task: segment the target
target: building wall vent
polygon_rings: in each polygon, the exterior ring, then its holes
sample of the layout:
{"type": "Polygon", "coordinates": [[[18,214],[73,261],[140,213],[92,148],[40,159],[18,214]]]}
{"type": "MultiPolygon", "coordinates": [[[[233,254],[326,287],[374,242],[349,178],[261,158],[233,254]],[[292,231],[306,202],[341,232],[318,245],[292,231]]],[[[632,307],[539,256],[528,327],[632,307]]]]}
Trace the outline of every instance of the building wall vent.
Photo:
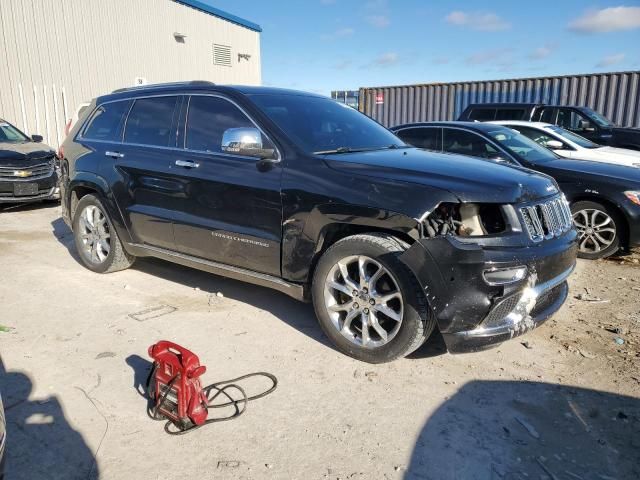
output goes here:
{"type": "Polygon", "coordinates": [[[232,66],[231,55],[231,48],[232,47],[218,44],[213,44],[213,61],[214,65],[218,65],[230,67],[232,66]]]}

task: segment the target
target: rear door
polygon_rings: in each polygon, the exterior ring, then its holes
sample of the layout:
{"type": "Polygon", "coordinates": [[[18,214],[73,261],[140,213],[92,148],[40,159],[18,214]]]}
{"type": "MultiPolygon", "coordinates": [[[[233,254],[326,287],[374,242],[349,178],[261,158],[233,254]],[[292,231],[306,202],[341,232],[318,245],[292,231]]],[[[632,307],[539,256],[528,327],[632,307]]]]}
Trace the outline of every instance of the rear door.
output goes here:
{"type": "MultiPolygon", "coordinates": [[[[171,166],[172,171],[184,189],[178,205],[181,210],[175,224],[175,238],[177,250],[188,255],[274,275],[280,275],[280,250],[282,230],[282,208],[280,192],[282,171],[282,163],[267,163],[252,157],[243,156],[223,151],[222,138],[226,129],[249,128],[258,128],[243,109],[226,97],[216,94],[191,95],[188,100],[181,140],[184,148],[171,166]]],[[[276,148],[267,136],[261,132],[263,148],[276,148]]]]}
{"type": "Polygon", "coordinates": [[[104,154],[119,179],[113,186],[114,194],[134,242],[173,250],[175,246],[173,231],[173,222],[177,213],[175,200],[185,196],[184,185],[174,177],[172,167],[174,159],[177,155],[176,143],[177,123],[182,102],[182,97],[176,94],[138,98],[134,100],[124,125],[123,142],[104,154]]]}

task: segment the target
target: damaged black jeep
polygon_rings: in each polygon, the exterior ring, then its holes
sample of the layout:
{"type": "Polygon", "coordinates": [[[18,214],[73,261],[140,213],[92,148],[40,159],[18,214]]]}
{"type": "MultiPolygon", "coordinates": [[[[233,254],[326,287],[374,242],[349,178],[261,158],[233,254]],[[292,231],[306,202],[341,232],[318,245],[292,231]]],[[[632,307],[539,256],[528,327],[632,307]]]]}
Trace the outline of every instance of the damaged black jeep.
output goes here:
{"type": "Polygon", "coordinates": [[[62,199],[64,216],[73,229],[80,257],[88,268],[101,274],[128,268],[138,256],[152,256],[280,290],[300,300],[312,300],[322,328],[341,352],[368,362],[386,362],[406,355],[421,346],[437,326],[451,352],[473,351],[511,338],[534,328],[559,309],[567,297],[567,279],[575,266],[576,236],[567,204],[553,179],[529,170],[411,148],[371,119],[350,108],[318,95],[269,88],[217,86],[203,81],[125,89],[94,100],[62,146],[62,199]]]}

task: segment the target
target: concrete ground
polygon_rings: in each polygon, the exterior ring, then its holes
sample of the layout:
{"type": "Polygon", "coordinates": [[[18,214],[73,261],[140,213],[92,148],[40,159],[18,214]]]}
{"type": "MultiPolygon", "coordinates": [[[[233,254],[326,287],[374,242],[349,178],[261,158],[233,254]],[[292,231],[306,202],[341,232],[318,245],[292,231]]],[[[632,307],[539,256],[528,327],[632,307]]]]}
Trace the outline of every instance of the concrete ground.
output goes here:
{"type": "MultiPolygon", "coordinates": [[[[338,353],[322,335],[310,305],[301,304],[280,293],[155,260],[141,259],[128,271],[105,275],[94,274],[79,264],[69,230],[59,217],[59,205],[47,204],[0,211],[0,389],[5,402],[8,425],[7,471],[9,480],[173,478],[260,479],[635,479],[640,478],[640,275],[638,255],[590,263],[581,261],[571,280],[571,299],[553,319],[529,334],[482,353],[455,356],[445,353],[437,335],[410,358],[379,366],[361,363],[338,353]],[[170,339],[194,350],[208,369],[202,380],[208,383],[255,371],[275,373],[280,383],[274,394],[250,404],[245,416],[177,437],[165,435],[162,423],[151,421],[145,413],[146,401],[140,393],[150,366],[147,348],[160,339],[170,339]]],[[[265,383],[246,383],[250,393],[259,391],[265,383]]]]}

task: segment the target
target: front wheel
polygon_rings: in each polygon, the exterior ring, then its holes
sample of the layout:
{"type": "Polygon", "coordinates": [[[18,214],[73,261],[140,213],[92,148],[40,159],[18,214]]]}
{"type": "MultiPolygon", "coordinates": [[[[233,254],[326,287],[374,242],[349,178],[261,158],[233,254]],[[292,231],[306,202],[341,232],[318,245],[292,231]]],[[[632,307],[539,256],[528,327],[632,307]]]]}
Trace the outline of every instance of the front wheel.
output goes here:
{"type": "Polygon", "coordinates": [[[89,194],[82,197],[76,206],[73,222],[73,231],[76,248],[83,263],[89,269],[98,273],[108,273],[126,269],[133,264],[135,257],[128,254],[124,249],[109,217],[104,207],[98,197],[89,194]]]}
{"type": "Polygon", "coordinates": [[[314,307],[321,327],[341,352],[360,360],[371,363],[383,363],[408,355],[422,344],[434,329],[435,319],[428,310],[426,300],[414,276],[398,258],[407,246],[392,236],[379,234],[365,234],[347,237],[339,241],[327,250],[321,258],[315,271],[312,286],[314,307]]]}
{"type": "Polygon", "coordinates": [[[591,201],[578,201],[571,205],[571,210],[574,224],[578,232],[578,257],[586,259],[597,259],[607,257],[617,252],[620,247],[620,235],[621,223],[620,216],[610,208],[599,203],[591,201]]]}

